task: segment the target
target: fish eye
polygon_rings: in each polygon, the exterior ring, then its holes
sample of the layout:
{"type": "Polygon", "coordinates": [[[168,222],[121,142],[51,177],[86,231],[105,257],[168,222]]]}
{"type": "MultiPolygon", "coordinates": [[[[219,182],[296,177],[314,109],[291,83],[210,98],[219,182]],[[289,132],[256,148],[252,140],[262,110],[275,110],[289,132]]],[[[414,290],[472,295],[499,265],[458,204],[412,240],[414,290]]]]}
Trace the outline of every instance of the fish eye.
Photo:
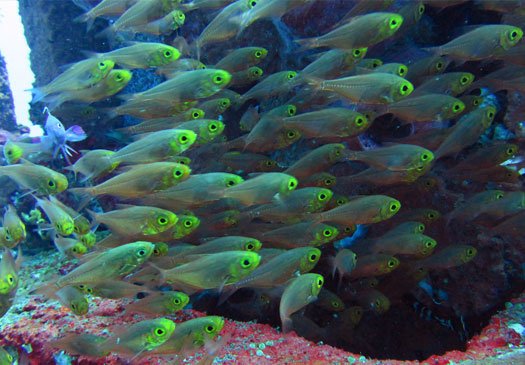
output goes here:
{"type": "Polygon", "coordinates": [[[334,182],[332,179],[328,178],[324,180],[325,185],[327,185],[328,186],[333,184],[334,182]]]}
{"type": "Polygon", "coordinates": [[[14,282],[14,276],[12,274],[8,274],[6,277],[9,283],[9,284],[13,284],[14,282]]]}
{"type": "Polygon", "coordinates": [[[460,111],[461,107],[462,106],[458,103],[454,103],[453,106],[453,110],[456,112],[460,111]]]}
{"type": "Polygon", "coordinates": [[[374,62],[373,60],[372,67],[372,68],[376,68],[380,66],[381,65],[380,62],[375,60],[374,62]]]}
{"type": "Polygon", "coordinates": [[[13,154],[13,150],[9,149],[7,152],[7,155],[12,155],[13,154]]]}
{"type": "Polygon", "coordinates": [[[267,160],[265,163],[265,165],[269,167],[274,166],[274,161],[271,160],[267,160]]]}
{"type": "Polygon", "coordinates": [[[229,104],[230,103],[225,100],[221,100],[220,102],[220,106],[223,107],[227,107],[229,104]]]}
{"type": "Polygon", "coordinates": [[[334,300],[333,302],[332,300],[332,305],[333,307],[338,308],[340,305],[338,301],[334,300]]]}
{"type": "Polygon", "coordinates": [[[292,105],[291,104],[288,108],[287,112],[289,116],[294,116],[296,113],[296,107],[292,105]]]}
{"type": "Polygon", "coordinates": [[[246,246],[246,250],[248,251],[252,251],[256,248],[255,247],[253,243],[248,243],[246,246]]]}
{"type": "Polygon", "coordinates": [[[341,205],[345,204],[345,200],[341,199],[340,199],[336,201],[337,205],[341,205]]]}
{"type": "Polygon", "coordinates": [[[12,362],[13,360],[13,358],[11,354],[7,353],[6,356],[9,362],[12,362]]]}
{"type": "Polygon", "coordinates": [[[75,311],[76,311],[77,307],[76,305],[72,303],[71,306],[72,310],[75,311]]]}
{"type": "Polygon", "coordinates": [[[354,57],[359,57],[361,54],[362,53],[360,49],[354,49],[352,53],[354,57]]]}
{"type": "Polygon", "coordinates": [[[433,219],[435,218],[435,214],[432,212],[431,212],[427,214],[427,216],[429,219],[433,219]]]}
{"type": "Polygon", "coordinates": [[[508,156],[509,155],[513,155],[515,152],[514,148],[510,147],[511,148],[508,148],[506,152],[508,156]]]}
{"type": "Polygon", "coordinates": [[[297,184],[297,180],[295,178],[291,178],[288,183],[288,189],[290,190],[294,190],[296,188],[297,184]]]}
{"type": "Polygon", "coordinates": [[[332,231],[330,229],[326,229],[323,231],[323,235],[328,238],[332,236],[332,231]]]}
{"type": "Polygon", "coordinates": [[[179,137],[178,139],[180,143],[184,144],[188,142],[189,140],[188,136],[184,134],[180,136],[179,137]]]}
{"type": "Polygon", "coordinates": [[[396,261],[394,260],[389,260],[387,264],[389,268],[392,268],[396,266],[396,261]]]}
{"type": "Polygon", "coordinates": [[[323,201],[326,200],[327,196],[326,194],[321,192],[320,194],[319,192],[318,199],[319,201],[323,201]]]}
{"type": "Polygon", "coordinates": [[[106,62],[99,62],[98,66],[100,70],[103,70],[107,67],[106,62]]]}
{"type": "Polygon", "coordinates": [[[487,114],[488,118],[491,119],[495,116],[493,115],[495,115],[493,111],[489,111],[487,114]]]}
{"type": "Polygon", "coordinates": [[[178,18],[182,20],[183,19],[185,19],[185,14],[181,12],[178,12],[178,18]]]}
{"type": "Polygon", "coordinates": [[[205,332],[211,333],[213,332],[215,328],[213,328],[215,327],[211,325],[207,325],[205,329],[207,331],[205,332]]]}
{"type": "Polygon", "coordinates": [[[295,72],[290,72],[287,74],[287,78],[290,80],[294,78],[295,78],[296,74],[295,72]]]}
{"type": "Polygon", "coordinates": [[[318,278],[316,283],[319,288],[323,286],[322,285],[324,284],[324,279],[322,278],[318,278]]]}
{"type": "Polygon", "coordinates": [[[317,254],[313,253],[309,255],[308,260],[311,262],[315,262],[318,258],[317,254]]]}
{"type": "Polygon", "coordinates": [[[473,256],[474,254],[474,250],[470,248],[468,250],[467,248],[467,252],[466,250],[468,256],[473,256]]]}
{"type": "Polygon", "coordinates": [[[398,75],[401,76],[405,75],[406,74],[408,70],[406,66],[400,66],[398,70],[398,75]]]}
{"type": "Polygon", "coordinates": [[[244,259],[243,261],[242,259],[241,266],[244,268],[249,268],[251,265],[251,261],[248,259],[244,259]]]}
{"type": "Polygon", "coordinates": [[[146,255],[146,251],[143,249],[139,249],[141,250],[137,251],[137,255],[140,257],[142,257],[146,255]]]}
{"type": "Polygon", "coordinates": [[[173,54],[171,50],[166,50],[164,51],[164,55],[166,58],[170,58],[172,55],[173,54]]]}
{"type": "Polygon", "coordinates": [[[358,126],[362,126],[364,123],[364,118],[363,118],[359,116],[357,118],[356,116],[355,123],[358,126]]]}
{"type": "Polygon", "coordinates": [[[464,85],[468,83],[469,79],[467,76],[463,76],[460,81],[461,84],[464,85]]]}
{"type": "Polygon", "coordinates": [[[191,220],[188,219],[184,221],[184,225],[186,228],[190,228],[193,224],[191,221],[191,220]]]}
{"type": "Polygon", "coordinates": [[[121,74],[119,73],[118,72],[115,76],[115,80],[120,82],[121,80],[122,82],[123,78],[121,74]]]}
{"type": "Polygon", "coordinates": [[[428,160],[430,157],[430,155],[426,153],[423,153],[421,156],[421,160],[424,161],[428,160]]]}
{"type": "Polygon", "coordinates": [[[350,227],[345,227],[344,230],[345,233],[349,233],[352,232],[352,228],[350,227]]]}
{"type": "Polygon", "coordinates": [[[395,202],[392,202],[389,207],[390,211],[394,212],[398,210],[400,207],[399,203],[395,202]]]}
{"type": "Polygon", "coordinates": [[[296,134],[296,132],[291,130],[287,132],[287,136],[290,140],[291,139],[295,138],[296,134]]]}
{"type": "Polygon", "coordinates": [[[397,28],[398,24],[399,24],[398,20],[395,18],[391,18],[390,22],[389,23],[390,28],[393,29],[397,28]]]}
{"type": "Polygon", "coordinates": [[[51,179],[47,181],[47,183],[50,188],[55,188],[56,186],[55,182],[51,179]]]}
{"type": "Polygon", "coordinates": [[[175,169],[173,173],[174,177],[177,178],[181,177],[183,175],[183,171],[182,171],[179,169],[175,169]]]}
{"type": "Polygon", "coordinates": [[[423,224],[419,224],[421,225],[418,225],[417,229],[419,232],[423,232],[425,230],[425,226],[423,224]]]}
{"type": "Polygon", "coordinates": [[[248,2],[248,5],[251,7],[253,7],[257,5],[257,1],[256,0],[252,0],[248,2]]]}
{"type": "Polygon", "coordinates": [[[418,12],[421,16],[423,14],[425,10],[425,6],[422,4],[420,4],[418,8],[418,12]]]}
{"type": "Polygon", "coordinates": [[[77,233],[79,232],[79,228],[76,226],[74,226],[74,232],[77,233]]]}
{"type": "Polygon", "coordinates": [[[255,57],[258,58],[262,57],[262,52],[260,51],[256,51],[255,53],[255,57]]]}
{"type": "Polygon", "coordinates": [[[433,247],[433,242],[431,241],[427,241],[425,244],[426,247],[429,248],[433,247]]]}
{"type": "Polygon", "coordinates": [[[230,187],[235,185],[235,181],[233,180],[228,180],[226,185],[229,186],[230,186],[230,187]]]}
{"type": "Polygon", "coordinates": [[[255,68],[252,70],[252,75],[254,76],[258,76],[260,74],[259,69],[255,68]]]}
{"type": "Polygon", "coordinates": [[[192,117],[195,119],[199,118],[200,114],[201,113],[195,112],[193,112],[192,117]]]}
{"type": "Polygon", "coordinates": [[[223,80],[222,76],[218,75],[216,75],[215,77],[214,75],[213,82],[216,84],[221,84],[223,80]]]}
{"type": "Polygon", "coordinates": [[[480,104],[480,100],[478,99],[474,99],[473,104],[474,106],[478,106],[480,104]]]}
{"type": "Polygon", "coordinates": [[[409,88],[407,84],[403,84],[400,88],[400,91],[401,95],[405,95],[407,92],[408,94],[409,88]]]}
{"type": "Polygon", "coordinates": [[[158,328],[155,330],[155,334],[158,336],[163,336],[165,333],[164,329],[160,328],[158,328]]]}
{"type": "Polygon", "coordinates": [[[211,123],[210,123],[208,127],[209,131],[212,132],[216,131],[218,128],[218,127],[217,123],[213,123],[215,122],[211,123]]]}
{"type": "Polygon", "coordinates": [[[175,299],[174,297],[173,303],[177,305],[181,304],[181,300],[180,299],[176,297],[175,299]]]}
{"type": "Polygon", "coordinates": [[[518,36],[518,32],[515,30],[514,29],[511,33],[510,31],[509,38],[511,41],[515,40],[518,36]]]}
{"type": "Polygon", "coordinates": [[[168,224],[168,219],[164,216],[162,216],[157,219],[157,223],[160,225],[164,225],[168,224]]]}
{"type": "Polygon", "coordinates": [[[443,69],[444,65],[444,63],[440,61],[438,61],[435,66],[435,67],[437,71],[441,71],[443,69]]]}

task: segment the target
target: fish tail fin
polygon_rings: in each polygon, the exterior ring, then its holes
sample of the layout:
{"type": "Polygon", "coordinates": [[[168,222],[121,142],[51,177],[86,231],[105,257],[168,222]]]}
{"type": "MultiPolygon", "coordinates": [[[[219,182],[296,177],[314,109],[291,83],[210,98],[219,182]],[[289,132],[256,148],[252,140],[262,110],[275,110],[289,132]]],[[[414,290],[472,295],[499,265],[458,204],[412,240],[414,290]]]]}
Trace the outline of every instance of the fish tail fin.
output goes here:
{"type": "Polygon", "coordinates": [[[296,39],[295,41],[299,46],[299,52],[307,51],[307,50],[320,47],[318,43],[318,38],[316,37],[311,37],[313,38],[296,39]]]}
{"type": "Polygon", "coordinates": [[[74,166],[75,165],[68,165],[70,166],[65,166],[64,169],[69,171],[73,172],[75,181],[77,181],[78,171],[74,166]]]}
{"type": "Polygon", "coordinates": [[[237,289],[235,286],[231,285],[231,286],[224,287],[220,294],[217,304],[218,306],[221,305],[238,290],[237,289]]]}
{"type": "Polygon", "coordinates": [[[161,285],[167,283],[166,270],[158,266],[153,263],[148,261],[147,264],[154,269],[158,271],[160,275],[158,285],[161,285]]]}
{"type": "Polygon", "coordinates": [[[28,89],[25,91],[29,91],[32,93],[33,97],[31,101],[31,103],[36,103],[42,101],[47,95],[43,87],[35,87],[37,88],[28,89]]]}
{"type": "Polygon", "coordinates": [[[291,332],[293,329],[293,322],[291,318],[289,317],[287,317],[282,319],[282,332],[285,334],[291,332]]]}
{"type": "Polygon", "coordinates": [[[86,32],[89,32],[91,29],[94,23],[95,19],[91,14],[89,11],[73,19],[73,22],[78,23],[86,23],[86,32]]]}

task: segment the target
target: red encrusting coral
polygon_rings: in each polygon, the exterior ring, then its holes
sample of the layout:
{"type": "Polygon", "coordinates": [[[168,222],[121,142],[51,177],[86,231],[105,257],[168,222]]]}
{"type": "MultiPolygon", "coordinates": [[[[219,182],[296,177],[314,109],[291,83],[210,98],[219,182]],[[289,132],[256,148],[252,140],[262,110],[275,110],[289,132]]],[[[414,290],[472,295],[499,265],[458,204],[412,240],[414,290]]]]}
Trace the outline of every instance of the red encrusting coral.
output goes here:
{"type": "MultiPolygon", "coordinates": [[[[293,333],[285,335],[268,325],[248,322],[227,321],[221,335],[227,339],[216,354],[219,363],[230,364],[256,365],[273,364],[376,364],[416,364],[441,365],[465,361],[486,360],[507,354],[524,345],[523,333],[519,334],[512,324],[519,325],[524,316],[525,294],[509,303],[507,310],[497,313],[479,335],[474,336],[469,342],[465,352],[451,351],[441,356],[434,355],[423,361],[373,360],[326,345],[316,344],[300,337],[293,333]]],[[[66,309],[52,305],[48,302],[42,303],[39,297],[32,296],[16,315],[16,321],[5,325],[0,331],[0,346],[15,346],[20,352],[22,344],[27,349],[30,343],[29,364],[54,363],[53,357],[60,351],[49,346],[49,342],[69,332],[105,334],[110,326],[137,322],[141,317],[136,315],[124,314],[122,300],[108,300],[94,299],[91,304],[91,311],[86,317],[77,317],[66,309]]],[[[123,359],[114,354],[104,358],[90,358],[81,356],[73,360],[73,364],[121,364],[123,359]]],[[[177,323],[205,314],[192,310],[183,310],[174,319],[177,323]]],[[[151,357],[140,360],[140,364],[169,364],[171,357],[151,357]]],[[[207,353],[204,349],[186,359],[186,363],[197,363],[207,353]]]]}

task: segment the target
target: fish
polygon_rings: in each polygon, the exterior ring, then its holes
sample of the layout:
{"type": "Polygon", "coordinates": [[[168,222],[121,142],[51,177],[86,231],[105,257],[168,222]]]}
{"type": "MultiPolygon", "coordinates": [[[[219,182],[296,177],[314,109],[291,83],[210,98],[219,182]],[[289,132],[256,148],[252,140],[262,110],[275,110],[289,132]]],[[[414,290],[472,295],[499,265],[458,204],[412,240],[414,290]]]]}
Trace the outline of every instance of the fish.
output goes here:
{"type": "Polygon", "coordinates": [[[242,95],[239,104],[241,104],[249,100],[254,99],[260,100],[267,99],[270,97],[285,93],[293,89],[301,81],[296,71],[289,70],[287,71],[281,71],[268,76],[259,82],[242,95]]]}
{"type": "Polygon", "coordinates": [[[109,340],[105,337],[86,333],[79,334],[75,333],[70,333],[58,339],[50,341],[49,346],[54,348],[58,348],[62,350],[66,351],[70,354],[92,356],[97,357],[101,357],[109,355],[110,351],[105,349],[102,346],[109,340]]]}
{"type": "Polygon", "coordinates": [[[386,112],[394,114],[398,118],[410,123],[414,122],[441,121],[454,119],[460,115],[465,109],[465,104],[460,100],[448,95],[430,93],[413,97],[409,97],[387,106],[386,112]]]}
{"type": "Polygon", "coordinates": [[[317,213],[312,215],[312,219],[317,222],[325,222],[345,224],[363,224],[376,223],[390,218],[396,214],[401,207],[401,203],[396,199],[383,195],[371,195],[358,197],[345,204],[327,211],[317,213]]]}
{"type": "Polygon", "coordinates": [[[477,250],[473,246],[467,245],[453,245],[445,248],[425,259],[417,262],[417,266],[429,269],[430,270],[441,270],[456,267],[467,263],[473,260],[477,254],[477,250]]]}
{"type": "Polygon", "coordinates": [[[408,63],[408,71],[405,78],[410,81],[417,88],[418,85],[421,84],[424,79],[430,76],[443,73],[451,62],[446,58],[441,56],[431,55],[417,60],[412,63],[408,63]]]}
{"type": "Polygon", "coordinates": [[[344,303],[340,297],[336,294],[329,290],[323,287],[319,293],[318,298],[313,304],[317,307],[319,307],[333,313],[338,313],[342,312],[346,309],[344,303]]]}
{"type": "Polygon", "coordinates": [[[265,155],[246,152],[233,151],[223,154],[218,160],[225,165],[228,171],[233,172],[241,171],[246,173],[261,172],[278,172],[280,169],[277,162],[265,155]]]}
{"type": "Polygon", "coordinates": [[[418,257],[425,257],[431,255],[437,245],[437,241],[430,237],[420,233],[415,234],[410,232],[409,234],[389,234],[388,237],[381,237],[377,239],[366,248],[373,253],[381,253],[393,255],[408,255],[418,257]]]}
{"type": "Polygon", "coordinates": [[[285,170],[284,173],[291,175],[300,180],[301,180],[307,177],[311,177],[313,174],[322,172],[329,169],[333,165],[344,160],[346,147],[342,144],[325,144],[309,152],[285,170]]]}
{"type": "Polygon", "coordinates": [[[87,251],[87,247],[81,242],[76,239],[70,238],[66,238],[56,234],[53,239],[55,246],[60,253],[69,257],[73,257],[78,258],[85,254],[87,251]]]}
{"type": "Polygon", "coordinates": [[[341,76],[346,72],[350,71],[366,56],[368,49],[367,47],[361,47],[348,50],[338,49],[332,49],[323,53],[315,60],[308,65],[301,71],[301,75],[323,79],[333,79],[341,76]]]}
{"type": "Polygon", "coordinates": [[[492,123],[496,114],[496,109],[492,106],[485,106],[474,110],[460,118],[449,134],[434,153],[435,159],[437,160],[443,157],[456,154],[462,150],[462,149],[475,143],[481,135],[492,123]]]}
{"type": "Polygon", "coordinates": [[[256,66],[253,66],[248,69],[232,73],[232,79],[229,86],[233,88],[238,88],[245,87],[252,84],[257,81],[262,77],[264,72],[261,68],[256,66]]]}
{"type": "Polygon", "coordinates": [[[141,321],[130,325],[110,328],[113,335],[100,345],[104,352],[115,352],[121,354],[133,356],[135,358],[138,356],[143,356],[155,349],[164,343],[173,335],[176,325],[172,320],[163,317],[159,318],[141,321]]]}
{"type": "Polygon", "coordinates": [[[381,72],[361,75],[345,77],[337,79],[326,80],[311,78],[307,78],[309,86],[318,91],[329,91],[337,94],[354,103],[375,104],[387,104],[399,101],[409,96],[413,92],[414,87],[410,82],[399,76],[381,72]]]}
{"type": "Polygon", "coordinates": [[[179,125],[183,122],[198,119],[203,119],[205,115],[204,110],[197,108],[191,108],[180,113],[177,113],[169,117],[165,117],[148,119],[143,122],[127,127],[117,129],[118,132],[129,134],[144,134],[164,130],[175,129],[173,128],[182,129],[179,125]]]}
{"type": "Polygon", "coordinates": [[[142,286],[132,284],[128,282],[112,280],[105,281],[101,281],[85,284],[79,284],[74,286],[86,294],[98,297],[112,299],[119,299],[127,297],[136,297],[138,293],[149,292],[150,290],[142,286]]]}
{"type": "Polygon", "coordinates": [[[102,16],[119,16],[123,14],[128,8],[135,4],[139,0],[102,0],[102,1],[85,13],[74,19],[74,22],[87,22],[88,24],[87,30],[90,30],[92,26],[95,19],[102,16]]]}
{"type": "Polygon", "coordinates": [[[145,24],[128,27],[127,29],[134,33],[138,33],[156,35],[169,35],[184,25],[185,19],[185,15],[180,9],[176,9],[161,18],[145,24]]]}
{"type": "Polygon", "coordinates": [[[221,69],[225,70],[231,73],[242,71],[259,64],[266,58],[268,54],[268,49],[261,47],[243,47],[235,49],[230,52],[224,57],[217,62],[214,66],[214,68],[221,69]]]}
{"type": "Polygon", "coordinates": [[[54,196],[49,196],[49,201],[55,205],[59,206],[63,210],[73,218],[74,224],[74,233],[77,235],[84,235],[89,233],[91,228],[91,224],[88,219],[75,210],[63,203],[54,196]]]}
{"type": "Polygon", "coordinates": [[[3,146],[3,156],[6,162],[10,165],[19,163],[22,159],[37,163],[41,161],[48,161],[52,159],[52,148],[47,142],[29,143],[8,140],[3,146]]]}
{"type": "Polygon", "coordinates": [[[114,95],[126,87],[132,78],[132,74],[129,70],[121,69],[114,69],[109,72],[107,76],[91,87],[77,90],[68,90],[52,96],[46,97],[43,101],[47,102],[51,111],[68,101],[78,101],[90,104],[96,102],[114,95]]]}
{"type": "Polygon", "coordinates": [[[154,247],[152,243],[144,241],[138,241],[122,245],[102,252],[80,265],[64,276],[60,277],[50,285],[59,289],[66,286],[101,282],[107,280],[120,278],[129,274],[144,263],[152,254],[154,247]]]}
{"type": "Polygon", "coordinates": [[[15,292],[18,286],[19,282],[18,269],[19,271],[19,263],[16,262],[9,249],[5,248],[2,251],[2,258],[0,261],[0,295],[4,296],[9,294],[15,292]]]}
{"type": "Polygon", "coordinates": [[[200,109],[204,114],[198,118],[191,118],[194,119],[202,119],[205,115],[209,118],[213,119],[217,119],[221,115],[225,113],[231,106],[231,102],[229,98],[225,97],[220,97],[222,98],[217,98],[211,99],[204,101],[198,105],[200,109]]]}
{"type": "Polygon", "coordinates": [[[196,119],[184,122],[183,122],[175,127],[185,130],[189,130],[193,131],[198,135],[195,141],[195,145],[199,145],[208,143],[212,141],[222,134],[225,128],[225,124],[219,120],[209,119],[196,119]]]}
{"type": "Polygon", "coordinates": [[[20,164],[4,166],[0,166],[0,172],[3,176],[7,176],[16,182],[21,188],[28,189],[31,193],[35,193],[43,195],[52,195],[60,193],[64,191],[68,188],[68,181],[66,176],[53,170],[41,165],[37,165],[25,160],[20,164]]]}
{"type": "Polygon", "coordinates": [[[194,101],[213,96],[228,85],[231,80],[231,75],[228,71],[213,69],[201,69],[197,70],[183,72],[168,80],[160,84],[145,91],[125,96],[125,103],[117,107],[112,110],[111,116],[124,115],[134,109],[145,109],[140,113],[145,113],[151,108],[156,108],[161,105],[171,105],[194,101]]]}
{"type": "Polygon", "coordinates": [[[26,239],[27,234],[25,225],[19,217],[15,208],[13,205],[9,204],[6,209],[4,214],[2,223],[6,238],[7,236],[10,239],[2,243],[8,248],[14,248],[18,244],[26,239]]]}
{"type": "Polygon", "coordinates": [[[336,239],[339,233],[338,229],[330,225],[321,223],[313,224],[310,222],[302,222],[290,225],[289,225],[259,234],[263,242],[270,247],[285,248],[293,248],[303,246],[320,246],[330,242],[336,239]]]}
{"type": "Polygon", "coordinates": [[[144,313],[154,315],[171,315],[178,311],[183,309],[189,302],[189,296],[184,293],[172,291],[168,292],[164,291],[163,292],[153,293],[126,306],[126,312],[144,313]]]}
{"type": "Polygon", "coordinates": [[[399,63],[386,63],[379,66],[370,70],[371,69],[363,69],[358,67],[355,71],[357,75],[360,75],[372,73],[381,73],[392,74],[400,77],[405,78],[408,71],[408,69],[406,65],[399,63]]]}
{"type": "Polygon", "coordinates": [[[301,180],[301,185],[304,187],[324,187],[328,188],[336,185],[337,179],[335,176],[330,174],[326,172],[318,172],[320,173],[313,174],[301,180]]]}
{"type": "Polygon", "coordinates": [[[181,1],[179,0],[171,0],[158,2],[154,0],[140,0],[135,3],[124,12],[112,25],[99,34],[102,35],[110,35],[121,30],[125,30],[130,27],[146,24],[159,18],[176,9],[179,5],[181,1]]]}
{"type": "Polygon", "coordinates": [[[324,279],[322,275],[310,273],[306,273],[295,278],[288,284],[284,291],[280,301],[279,310],[282,326],[283,333],[291,332],[292,321],[290,316],[307,305],[315,301],[324,283],[324,279]]]}
{"type": "Polygon", "coordinates": [[[489,168],[500,164],[514,157],[518,153],[519,149],[518,145],[511,143],[497,143],[495,144],[485,146],[473,152],[451,169],[451,173],[454,174],[454,171],[464,171],[477,170],[485,168],[489,168]]]}
{"type": "Polygon", "coordinates": [[[204,289],[219,289],[235,282],[241,279],[257,268],[260,262],[260,257],[257,253],[248,251],[228,251],[224,252],[204,255],[190,262],[168,270],[158,268],[161,275],[161,282],[166,283],[174,287],[180,287],[185,293],[193,292],[204,289]]]}
{"type": "Polygon", "coordinates": [[[349,49],[361,47],[370,47],[394,35],[399,29],[403,23],[404,19],[401,15],[395,13],[379,12],[373,12],[352,19],[351,21],[321,36],[312,38],[300,39],[295,41],[304,49],[309,49],[322,47],[326,47],[344,49],[349,49]]]}
{"type": "Polygon", "coordinates": [[[6,350],[2,347],[0,347],[0,364],[10,365],[14,363],[14,359],[12,355],[6,350]]]}
{"type": "Polygon", "coordinates": [[[89,59],[89,58],[73,64],[49,83],[44,86],[30,90],[33,94],[33,98],[32,102],[37,103],[50,95],[70,91],[81,90],[95,85],[108,76],[115,66],[115,62],[110,59],[89,59]]]}
{"type": "Polygon", "coordinates": [[[67,286],[62,288],[55,293],[61,303],[62,304],[70,309],[75,315],[79,316],[83,316],[87,314],[89,309],[89,304],[88,300],[82,291],[75,287],[71,286],[67,286]]]}
{"type": "Polygon", "coordinates": [[[441,56],[445,55],[454,59],[465,61],[483,60],[495,55],[503,53],[517,44],[523,36],[523,30],[515,26],[500,24],[489,24],[480,26],[460,36],[441,46],[430,48],[429,50],[437,55],[441,56]]]}
{"type": "Polygon", "coordinates": [[[284,125],[298,130],[304,138],[345,138],[355,136],[367,130],[370,124],[367,118],[362,114],[346,108],[327,108],[321,110],[297,115],[283,119],[284,125]]]}
{"type": "Polygon", "coordinates": [[[377,314],[382,314],[388,311],[390,307],[390,302],[389,298],[379,291],[375,289],[366,289],[368,290],[361,291],[356,295],[357,303],[363,308],[368,309],[372,311],[377,314]]]}
{"type": "Polygon", "coordinates": [[[251,209],[247,214],[251,219],[255,218],[271,222],[294,223],[298,223],[299,218],[306,216],[311,213],[321,212],[329,204],[333,196],[333,192],[327,188],[307,187],[294,190],[287,194],[277,194],[271,202],[251,209]]]}
{"type": "Polygon", "coordinates": [[[164,190],[176,185],[189,177],[191,170],[188,166],[171,162],[156,162],[152,163],[132,166],[124,172],[113,177],[98,185],[91,187],[69,189],[70,192],[81,195],[97,196],[102,195],[110,195],[123,198],[139,198],[146,194],[164,190]]]}
{"type": "Polygon", "coordinates": [[[223,318],[218,316],[205,316],[188,320],[178,324],[172,336],[163,344],[152,351],[152,354],[170,354],[179,353],[199,348],[204,346],[216,337],[223,329],[225,322],[223,318]]]}
{"type": "Polygon", "coordinates": [[[37,197],[34,197],[37,202],[37,206],[41,208],[44,212],[49,220],[52,226],[58,234],[63,236],[67,236],[71,235],[74,231],[75,224],[73,218],[63,209],[58,205],[54,203],[48,199],[41,199],[37,197]]]}
{"type": "Polygon", "coordinates": [[[124,47],[108,52],[100,54],[88,54],[92,57],[98,59],[110,59],[120,66],[129,70],[138,69],[145,69],[158,67],[166,65],[176,61],[181,55],[179,50],[171,46],[165,44],[152,42],[137,42],[129,46],[124,47]]]}
{"type": "Polygon", "coordinates": [[[494,190],[486,190],[475,194],[469,198],[465,200],[462,204],[458,202],[454,210],[447,214],[447,223],[449,223],[453,220],[470,220],[475,219],[478,215],[482,213],[487,204],[488,204],[501,199],[505,196],[505,192],[502,190],[492,189],[494,190]]]}
{"type": "Polygon", "coordinates": [[[393,171],[406,171],[414,168],[423,167],[433,162],[434,156],[433,152],[429,150],[416,145],[402,144],[396,144],[390,146],[372,149],[364,151],[345,151],[346,159],[352,161],[361,161],[377,169],[387,169],[393,171]]]}
{"type": "Polygon", "coordinates": [[[340,284],[342,279],[345,275],[349,275],[353,271],[356,266],[358,257],[357,257],[356,253],[351,250],[347,249],[343,249],[338,251],[336,255],[333,259],[332,277],[336,277],[335,276],[336,271],[339,275],[340,279],[340,284]]]}
{"type": "Polygon", "coordinates": [[[243,178],[235,174],[218,172],[216,173],[195,174],[189,176],[188,179],[173,187],[146,195],[139,199],[140,203],[149,204],[165,208],[169,208],[175,205],[182,208],[198,207],[211,201],[215,201],[222,196],[224,191],[243,182],[243,178]]]}
{"type": "Polygon", "coordinates": [[[84,182],[88,180],[92,180],[103,177],[116,169],[120,163],[117,161],[113,161],[110,157],[116,152],[102,149],[91,150],[83,151],[83,156],[76,161],[73,165],[64,167],[67,170],[72,171],[75,175],[75,180],[78,174],[84,175],[84,178],[79,182],[84,182]]]}
{"type": "Polygon", "coordinates": [[[452,96],[456,96],[466,91],[473,82],[475,77],[472,73],[466,72],[447,72],[430,77],[418,86],[412,94],[413,97],[427,93],[440,94],[444,94],[452,96]]]}
{"type": "Polygon", "coordinates": [[[153,162],[162,161],[174,156],[178,155],[190,148],[195,142],[197,138],[197,134],[193,131],[180,129],[171,129],[150,133],[120,149],[113,154],[110,158],[113,162],[118,162],[119,165],[128,165],[145,164],[153,162]]]}
{"type": "Polygon", "coordinates": [[[95,222],[102,224],[109,228],[112,232],[125,237],[140,234],[147,236],[150,235],[155,235],[163,232],[174,226],[178,219],[176,214],[170,211],[154,207],[144,206],[130,206],[125,208],[102,213],[96,213],[92,211],[88,211],[95,222]]]}
{"type": "Polygon", "coordinates": [[[394,270],[399,266],[400,262],[396,257],[390,255],[384,254],[374,254],[370,255],[362,255],[358,257],[357,263],[355,267],[350,274],[350,277],[353,279],[366,277],[371,276],[377,276],[387,274],[394,270]]]}

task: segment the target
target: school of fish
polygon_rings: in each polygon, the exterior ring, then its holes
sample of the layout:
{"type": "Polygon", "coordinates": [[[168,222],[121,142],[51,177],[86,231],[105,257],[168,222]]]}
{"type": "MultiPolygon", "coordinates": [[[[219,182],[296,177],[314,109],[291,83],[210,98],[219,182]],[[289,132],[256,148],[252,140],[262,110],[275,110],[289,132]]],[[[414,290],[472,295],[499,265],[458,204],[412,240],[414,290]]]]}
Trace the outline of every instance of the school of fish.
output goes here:
{"type": "MultiPolygon", "coordinates": [[[[98,18],[111,18],[110,26],[96,36],[112,38],[119,35],[131,41],[105,53],[86,53],[85,58],[65,68],[52,82],[32,89],[33,101],[46,104],[45,134],[39,142],[11,138],[4,145],[0,174],[14,181],[19,192],[4,209],[0,233],[0,317],[8,311],[16,294],[24,241],[32,235],[51,242],[64,257],[79,259],[76,268],[36,289],[35,294],[55,299],[77,316],[89,316],[91,298],[136,298],[125,311],[145,314],[149,319],[124,327],[109,328],[109,335],[66,333],[50,345],[74,355],[101,357],[113,352],[134,359],[150,355],[187,354],[213,340],[221,333],[225,318],[211,315],[176,324],[169,316],[191,304],[195,294],[214,294],[216,306],[227,305],[238,290],[250,289],[257,295],[245,304],[265,310],[265,302],[277,301],[282,331],[329,330],[351,334],[365,311],[381,315],[404,293],[413,289],[428,273],[468,265],[476,258],[478,237],[456,242],[453,230],[474,226],[486,236],[501,235],[509,244],[523,237],[525,203],[519,146],[523,129],[519,119],[504,120],[493,94],[499,91],[524,95],[525,47],[522,41],[525,9],[520,1],[481,1],[478,8],[502,13],[501,23],[469,25],[444,44],[423,45],[411,56],[400,50],[404,61],[381,52],[400,41],[419,24],[428,9],[439,11],[466,1],[357,1],[347,14],[316,34],[294,36],[291,53],[305,64],[302,68],[267,70],[280,52],[259,46],[256,38],[243,37],[244,32],[267,20],[278,26],[288,14],[308,14],[321,0],[103,0],[77,19],[91,27],[98,18]],[[81,108],[114,96],[122,103],[104,110],[104,125],[118,134],[120,147],[106,150],[102,144],[77,152],[69,144],[80,143],[88,137],[79,120],[60,116],[69,102],[81,108]],[[165,81],[137,93],[124,93],[139,68],[162,76],[165,81]],[[490,140],[485,134],[497,125],[505,125],[514,135],[514,142],[490,140]],[[310,305],[337,316],[327,325],[308,317],[304,309],[310,305]],[[210,20],[195,38],[183,32],[198,13],[210,20]],[[497,70],[478,75],[468,71],[475,65],[500,60],[497,70]],[[158,42],[131,42],[136,34],[158,36],[158,42]],[[179,35],[170,45],[162,42],[163,36],[179,35]]],[[[12,358],[0,351],[1,364],[11,364],[12,358]]],[[[523,112],[525,103],[514,105],[523,112]]]]}

